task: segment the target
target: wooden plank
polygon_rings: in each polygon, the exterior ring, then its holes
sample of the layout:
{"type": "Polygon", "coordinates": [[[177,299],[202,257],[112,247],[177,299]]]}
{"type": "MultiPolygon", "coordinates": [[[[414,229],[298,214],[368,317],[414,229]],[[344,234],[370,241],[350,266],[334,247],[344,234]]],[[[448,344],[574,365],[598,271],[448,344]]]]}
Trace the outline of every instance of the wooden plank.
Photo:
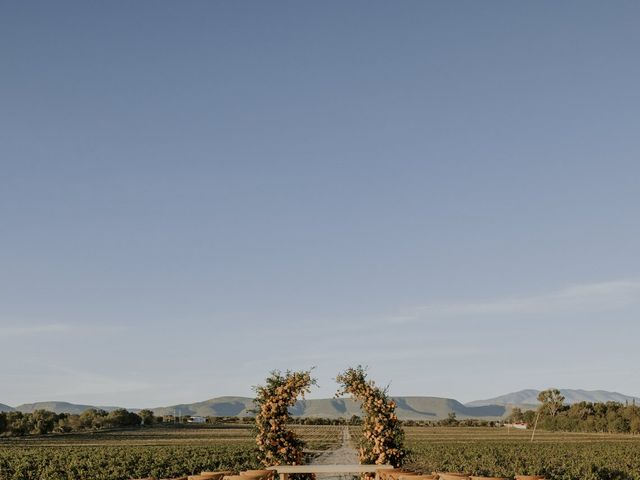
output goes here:
{"type": "Polygon", "coordinates": [[[392,469],[392,465],[361,465],[356,465],[287,465],[267,467],[267,469],[274,470],[280,474],[281,480],[287,480],[283,475],[295,473],[374,473],[380,470],[392,469]]]}

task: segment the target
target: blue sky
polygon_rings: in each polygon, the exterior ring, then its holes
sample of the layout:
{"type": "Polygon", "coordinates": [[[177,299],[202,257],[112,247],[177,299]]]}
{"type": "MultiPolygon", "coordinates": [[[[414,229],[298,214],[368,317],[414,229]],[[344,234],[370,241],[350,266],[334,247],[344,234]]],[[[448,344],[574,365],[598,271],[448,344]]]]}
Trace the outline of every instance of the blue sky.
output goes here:
{"type": "Polygon", "coordinates": [[[640,74],[638,2],[292,2],[5,2],[0,8],[0,400],[8,404],[52,399],[140,407],[195,401],[226,394],[248,395],[270,370],[315,367],[320,386],[312,396],[333,396],[335,374],[350,365],[367,364],[373,378],[396,394],[449,396],[466,401],[524,388],[603,388],[640,396],[638,339],[640,306],[640,74]]]}

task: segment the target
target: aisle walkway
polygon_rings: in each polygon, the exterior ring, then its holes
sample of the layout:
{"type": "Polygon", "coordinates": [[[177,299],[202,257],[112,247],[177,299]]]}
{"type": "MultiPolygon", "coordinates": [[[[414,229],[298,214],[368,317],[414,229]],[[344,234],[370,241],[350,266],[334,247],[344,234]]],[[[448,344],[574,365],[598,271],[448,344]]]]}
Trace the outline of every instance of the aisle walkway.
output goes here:
{"type": "MultiPolygon", "coordinates": [[[[359,464],[359,457],[358,452],[352,441],[349,429],[346,425],[342,433],[342,445],[337,449],[325,451],[313,460],[312,464],[326,465],[347,464],[359,464]]],[[[353,475],[327,474],[316,474],[317,480],[349,480],[353,478],[353,475]]]]}

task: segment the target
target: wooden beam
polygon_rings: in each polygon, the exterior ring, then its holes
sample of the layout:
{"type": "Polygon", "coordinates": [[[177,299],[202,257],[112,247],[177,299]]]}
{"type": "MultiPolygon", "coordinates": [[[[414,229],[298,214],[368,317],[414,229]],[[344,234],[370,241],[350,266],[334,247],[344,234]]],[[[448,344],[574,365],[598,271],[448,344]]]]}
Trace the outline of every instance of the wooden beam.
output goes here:
{"type": "Polygon", "coordinates": [[[394,469],[391,465],[363,465],[359,464],[355,465],[286,465],[267,467],[267,469],[274,470],[280,474],[280,480],[288,480],[288,474],[301,473],[376,473],[380,470],[394,469]]]}

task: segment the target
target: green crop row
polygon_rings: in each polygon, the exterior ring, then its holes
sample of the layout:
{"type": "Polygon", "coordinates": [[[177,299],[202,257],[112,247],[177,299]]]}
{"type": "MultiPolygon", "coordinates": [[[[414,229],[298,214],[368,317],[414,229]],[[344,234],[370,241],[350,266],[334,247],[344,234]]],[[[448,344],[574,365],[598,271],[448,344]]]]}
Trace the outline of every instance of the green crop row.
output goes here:
{"type": "MultiPolygon", "coordinates": [[[[158,478],[171,478],[206,470],[228,470],[239,471],[258,467],[255,450],[251,442],[233,443],[221,442],[205,445],[155,445],[151,446],[106,444],[99,446],[69,445],[64,446],[46,445],[0,445],[0,480],[125,480],[150,476],[158,478]]],[[[422,440],[409,440],[408,445],[411,451],[407,466],[418,471],[463,471],[478,475],[512,477],[518,474],[542,474],[551,480],[640,480],[640,439],[630,438],[624,441],[606,440],[573,442],[565,441],[531,443],[519,440],[462,439],[454,441],[422,440]]]]}
{"type": "Polygon", "coordinates": [[[466,472],[481,476],[513,477],[524,474],[540,474],[552,480],[640,480],[640,442],[541,443],[490,441],[474,442],[445,443],[433,442],[410,442],[409,447],[411,451],[408,463],[409,467],[423,472],[442,471],[466,472]]]}
{"type": "Polygon", "coordinates": [[[203,470],[228,470],[239,471],[258,467],[256,452],[250,445],[209,445],[205,446],[138,446],[62,447],[28,447],[20,446],[0,448],[0,480],[123,480],[152,476],[158,478],[168,478],[197,473],[203,470]]]}

